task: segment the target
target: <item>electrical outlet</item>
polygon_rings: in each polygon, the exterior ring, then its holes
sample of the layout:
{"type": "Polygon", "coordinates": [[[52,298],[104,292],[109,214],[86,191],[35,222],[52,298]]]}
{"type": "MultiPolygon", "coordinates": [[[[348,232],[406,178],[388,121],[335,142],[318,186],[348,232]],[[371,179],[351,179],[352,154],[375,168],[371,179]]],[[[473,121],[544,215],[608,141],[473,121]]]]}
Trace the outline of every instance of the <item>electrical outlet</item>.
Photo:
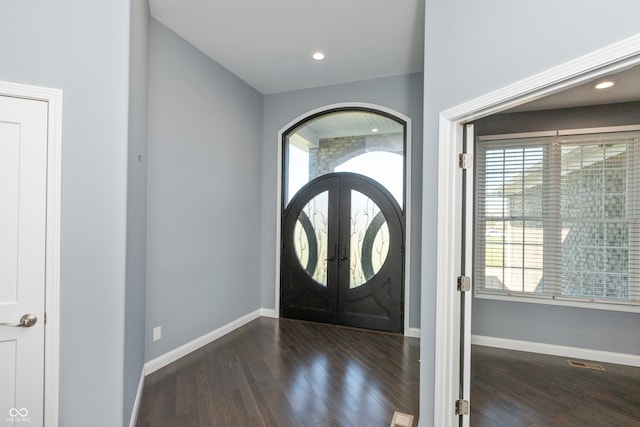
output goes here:
{"type": "Polygon", "coordinates": [[[154,342],[160,340],[161,338],[161,328],[160,326],[153,328],[153,340],[154,342]]]}

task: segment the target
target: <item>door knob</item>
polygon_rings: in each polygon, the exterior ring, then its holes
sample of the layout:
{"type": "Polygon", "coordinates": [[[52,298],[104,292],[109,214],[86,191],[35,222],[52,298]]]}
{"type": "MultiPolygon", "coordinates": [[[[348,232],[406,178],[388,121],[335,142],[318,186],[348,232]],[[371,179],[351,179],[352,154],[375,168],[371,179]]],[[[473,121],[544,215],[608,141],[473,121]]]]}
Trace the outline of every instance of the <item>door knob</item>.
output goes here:
{"type": "Polygon", "coordinates": [[[20,319],[19,323],[7,323],[9,322],[0,323],[0,325],[4,326],[19,327],[30,327],[36,324],[37,322],[37,316],[33,314],[24,314],[20,319]]]}
{"type": "Polygon", "coordinates": [[[342,261],[348,260],[347,254],[346,247],[345,245],[340,245],[339,248],[339,260],[342,261]]]}
{"type": "Polygon", "coordinates": [[[334,252],[335,254],[335,247],[334,245],[333,253],[329,254],[329,256],[324,260],[330,261],[334,261],[335,259],[334,252]]]}

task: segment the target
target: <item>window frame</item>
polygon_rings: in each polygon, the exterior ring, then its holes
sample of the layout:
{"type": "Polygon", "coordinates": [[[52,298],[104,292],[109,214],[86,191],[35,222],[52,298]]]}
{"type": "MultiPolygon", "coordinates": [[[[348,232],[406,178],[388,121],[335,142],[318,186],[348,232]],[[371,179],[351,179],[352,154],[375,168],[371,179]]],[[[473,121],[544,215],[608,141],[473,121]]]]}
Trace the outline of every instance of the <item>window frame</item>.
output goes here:
{"type": "MultiPolygon", "coordinates": [[[[507,293],[503,291],[487,289],[480,290],[474,278],[474,298],[492,300],[517,302],[592,309],[640,313],[640,301],[600,300],[589,300],[588,297],[583,298],[559,295],[560,282],[554,281],[553,295],[513,291],[507,293]]],[[[481,151],[479,146],[482,141],[490,141],[542,138],[583,135],[589,134],[640,131],[640,125],[613,126],[571,129],[563,129],[533,132],[509,133],[504,134],[475,136],[474,141],[475,145],[474,168],[478,168],[479,155],[481,151]]],[[[636,287],[640,288],[640,248],[629,244],[630,257],[638,261],[638,267],[634,269],[629,268],[629,282],[635,283],[636,287]]],[[[477,260],[484,259],[484,250],[477,250],[476,233],[473,234],[473,268],[474,274],[478,272],[477,260]]],[[[476,232],[480,232],[486,228],[478,222],[477,199],[478,186],[474,184],[474,221],[476,232]]],[[[633,146],[633,170],[640,170],[640,143],[633,146]]],[[[627,204],[636,207],[640,204],[640,195],[627,191],[627,204]]],[[[560,156],[550,156],[546,162],[549,169],[560,168],[560,156]]],[[[552,172],[545,172],[546,179],[555,180],[560,178],[552,172]]],[[[640,224],[629,223],[629,227],[635,227],[630,233],[639,233],[640,224]]],[[[554,143],[550,143],[544,152],[551,153],[554,143]]],[[[638,173],[630,175],[635,180],[640,180],[638,173]]],[[[633,182],[635,188],[640,188],[640,182],[633,182]]],[[[551,220],[551,222],[562,220],[558,217],[551,220]]],[[[545,224],[545,238],[547,235],[547,228],[545,224]]],[[[475,179],[481,179],[476,174],[475,179]]]]}

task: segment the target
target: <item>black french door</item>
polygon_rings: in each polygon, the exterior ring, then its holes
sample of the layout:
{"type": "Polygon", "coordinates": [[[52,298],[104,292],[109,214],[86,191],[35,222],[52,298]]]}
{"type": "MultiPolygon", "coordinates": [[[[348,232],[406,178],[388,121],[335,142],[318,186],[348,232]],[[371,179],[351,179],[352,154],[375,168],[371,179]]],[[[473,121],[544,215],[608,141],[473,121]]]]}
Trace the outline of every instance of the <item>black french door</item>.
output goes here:
{"type": "Polygon", "coordinates": [[[284,212],[282,226],[280,308],[283,317],[395,332],[403,332],[403,214],[393,196],[376,181],[361,175],[350,173],[332,173],[312,180],[298,192],[284,212]]]}

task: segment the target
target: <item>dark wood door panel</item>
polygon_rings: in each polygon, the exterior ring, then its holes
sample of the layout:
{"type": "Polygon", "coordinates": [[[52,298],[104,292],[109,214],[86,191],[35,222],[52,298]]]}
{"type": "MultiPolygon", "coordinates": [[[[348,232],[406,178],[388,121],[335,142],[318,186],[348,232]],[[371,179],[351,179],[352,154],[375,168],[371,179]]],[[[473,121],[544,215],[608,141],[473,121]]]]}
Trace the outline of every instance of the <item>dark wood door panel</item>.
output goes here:
{"type": "Polygon", "coordinates": [[[294,197],[283,215],[281,262],[281,316],[289,318],[336,324],[337,319],[337,267],[331,259],[337,236],[337,228],[338,206],[337,202],[339,181],[336,177],[323,177],[313,181],[313,185],[308,185],[294,197]]]}
{"type": "Polygon", "coordinates": [[[403,332],[403,212],[390,193],[370,178],[350,173],[334,173],[313,180],[299,191],[283,214],[281,269],[281,315],[285,317],[395,332],[403,332]]]}

